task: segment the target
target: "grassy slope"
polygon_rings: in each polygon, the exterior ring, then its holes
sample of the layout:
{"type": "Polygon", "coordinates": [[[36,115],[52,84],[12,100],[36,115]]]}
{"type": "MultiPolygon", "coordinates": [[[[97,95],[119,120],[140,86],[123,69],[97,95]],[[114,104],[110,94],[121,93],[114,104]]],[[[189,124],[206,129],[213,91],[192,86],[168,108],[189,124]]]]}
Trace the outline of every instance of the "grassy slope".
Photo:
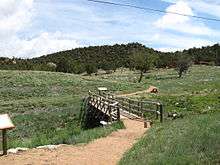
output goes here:
{"type": "MultiPolygon", "coordinates": [[[[185,115],[197,114],[214,112],[220,110],[219,98],[220,94],[220,67],[204,66],[193,66],[188,74],[183,76],[183,78],[179,78],[174,69],[164,69],[151,71],[151,72],[146,74],[141,83],[135,88],[130,88],[129,91],[119,92],[122,93],[128,93],[132,91],[145,90],[151,85],[158,87],[160,93],[156,94],[147,94],[145,93],[133,96],[132,97],[136,99],[140,99],[144,100],[148,99],[159,100],[164,104],[165,110],[167,112],[176,112],[181,113],[185,115]]],[[[126,71],[121,74],[120,71],[114,74],[99,76],[103,79],[107,79],[113,81],[124,82],[128,82],[132,83],[138,81],[138,74],[126,71]]]]}
{"type": "Polygon", "coordinates": [[[100,82],[98,79],[95,80],[77,75],[58,73],[23,71],[0,71],[0,113],[9,113],[12,119],[17,128],[9,133],[10,140],[9,143],[9,147],[23,146],[32,147],[45,144],[69,143],[86,142],[90,139],[106,135],[117,128],[122,128],[122,125],[114,126],[104,130],[98,129],[95,131],[83,131],[80,129],[78,117],[80,110],[83,96],[87,95],[88,89],[93,90],[102,85],[113,86],[117,89],[123,89],[123,84],[105,81],[100,82]],[[79,141],[78,137],[85,138],[80,140],[79,141]]]}
{"type": "Polygon", "coordinates": [[[160,93],[159,95],[147,95],[137,96],[143,99],[148,98],[154,98],[162,100],[165,105],[166,111],[176,111],[185,114],[184,119],[180,119],[173,121],[166,120],[162,125],[158,123],[152,127],[142,139],[129,151],[125,155],[119,164],[139,164],[137,165],[146,164],[216,164],[220,163],[220,124],[219,120],[220,116],[220,67],[212,67],[204,66],[202,67],[193,67],[190,74],[181,79],[172,78],[174,77],[173,71],[169,70],[166,72],[160,72],[159,75],[150,74],[145,81],[159,87],[160,93]],[[158,80],[156,82],[153,77],[158,80]]]}
{"type": "Polygon", "coordinates": [[[220,116],[220,113],[212,113],[214,114],[199,115],[187,117],[186,118],[168,122],[164,124],[158,124],[149,130],[145,136],[126,154],[119,164],[124,165],[129,165],[164,164],[215,164],[220,163],[220,124],[219,120],[220,116]]]}

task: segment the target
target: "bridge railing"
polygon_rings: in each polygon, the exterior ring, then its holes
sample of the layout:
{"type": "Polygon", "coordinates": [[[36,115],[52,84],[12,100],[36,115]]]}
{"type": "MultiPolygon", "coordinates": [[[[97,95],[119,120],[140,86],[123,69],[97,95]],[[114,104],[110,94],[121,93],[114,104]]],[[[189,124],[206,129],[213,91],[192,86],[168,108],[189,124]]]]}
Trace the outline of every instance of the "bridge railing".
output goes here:
{"type": "Polygon", "coordinates": [[[89,92],[89,98],[90,98],[89,100],[90,104],[101,111],[105,114],[109,116],[110,118],[110,122],[112,122],[114,120],[120,120],[120,111],[118,105],[119,103],[116,101],[112,99],[106,98],[108,97],[104,97],[98,94],[94,93],[90,91],[89,92]]]}
{"type": "Polygon", "coordinates": [[[163,122],[163,105],[161,102],[157,101],[146,100],[144,101],[135,100],[125,97],[117,96],[108,92],[103,91],[103,92],[99,94],[103,97],[105,97],[109,100],[111,100],[119,102],[119,104],[118,106],[122,109],[127,111],[130,113],[135,114],[139,116],[144,117],[144,114],[148,112],[151,113],[155,114],[156,119],[160,118],[160,122],[163,122]]]}

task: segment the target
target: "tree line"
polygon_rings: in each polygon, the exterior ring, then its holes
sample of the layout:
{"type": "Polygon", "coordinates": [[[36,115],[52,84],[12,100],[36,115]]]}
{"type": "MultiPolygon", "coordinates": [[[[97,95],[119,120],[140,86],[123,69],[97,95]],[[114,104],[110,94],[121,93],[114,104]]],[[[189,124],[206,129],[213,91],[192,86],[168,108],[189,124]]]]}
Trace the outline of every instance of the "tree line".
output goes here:
{"type": "Polygon", "coordinates": [[[90,74],[97,72],[98,69],[102,69],[106,71],[106,73],[114,71],[118,68],[124,67],[125,68],[136,69],[141,71],[141,75],[145,72],[153,67],[158,68],[175,68],[180,65],[181,61],[186,63],[186,60],[196,64],[216,65],[220,65],[220,45],[216,44],[212,46],[210,46],[199,48],[193,48],[186,50],[174,52],[170,52],[164,53],[145,46],[139,43],[130,43],[128,44],[116,44],[112,46],[107,45],[101,46],[91,46],[82,48],[78,48],[74,49],[41,56],[41,57],[29,59],[9,58],[0,57],[0,69],[9,70],[28,70],[51,71],[80,74],[81,73],[86,72],[90,74]]]}

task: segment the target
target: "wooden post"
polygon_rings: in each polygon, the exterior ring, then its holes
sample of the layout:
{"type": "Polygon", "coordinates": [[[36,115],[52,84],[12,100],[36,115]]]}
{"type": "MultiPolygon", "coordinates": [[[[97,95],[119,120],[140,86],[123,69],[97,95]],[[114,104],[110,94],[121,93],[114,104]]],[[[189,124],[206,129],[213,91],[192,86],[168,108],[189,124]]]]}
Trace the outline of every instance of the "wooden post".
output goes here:
{"type": "Polygon", "coordinates": [[[163,107],[161,103],[160,106],[160,122],[163,122],[163,107]]]}
{"type": "Polygon", "coordinates": [[[103,95],[103,91],[107,91],[107,88],[105,87],[98,87],[99,95],[103,95]]]}
{"type": "Polygon", "coordinates": [[[144,121],[144,128],[147,128],[147,121],[144,121]]]}
{"type": "Polygon", "coordinates": [[[117,120],[120,121],[120,109],[117,105],[117,120]]]}
{"type": "Polygon", "coordinates": [[[109,111],[110,121],[112,124],[112,110],[110,104],[109,106],[109,111]]]}
{"type": "Polygon", "coordinates": [[[0,125],[0,130],[2,130],[2,141],[3,155],[7,155],[7,133],[6,131],[10,129],[13,129],[15,127],[12,122],[8,114],[1,114],[0,117],[0,122],[1,120],[0,125]]]}
{"type": "Polygon", "coordinates": [[[2,145],[3,151],[3,155],[7,155],[7,131],[8,130],[4,129],[2,131],[2,145]]]}

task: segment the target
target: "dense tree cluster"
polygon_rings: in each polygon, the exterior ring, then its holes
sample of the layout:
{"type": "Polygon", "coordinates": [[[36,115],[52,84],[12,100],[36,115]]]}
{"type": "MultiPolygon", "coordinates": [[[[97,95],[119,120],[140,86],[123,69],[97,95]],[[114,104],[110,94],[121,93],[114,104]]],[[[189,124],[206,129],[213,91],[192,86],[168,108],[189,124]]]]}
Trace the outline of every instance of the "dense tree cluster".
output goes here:
{"type": "Polygon", "coordinates": [[[172,52],[166,53],[157,51],[153,49],[148,48],[138,43],[131,43],[127,44],[118,44],[111,46],[106,45],[102,46],[92,46],[88,47],[80,48],[64,51],[42,56],[38,58],[28,59],[22,59],[12,58],[12,59],[1,57],[0,60],[0,69],[29,70],[56,71],[59,72],[75,73],[77,74],[85,72],[89,74],[96,72],[98,69],[102,69],[108,72],[114,71],[118,68],[123,67],[140,70],[141,72],[145,72],[153,66],[158,68],[171,67],[176,67],[180,58],[180,54],[184,54],[187,58],[191,59],[193,63],[198,64],[216,65],[220,65],[220,45],[218,44],[211,46],[199,48],[194,48],[180,52],[172,52]]]}

